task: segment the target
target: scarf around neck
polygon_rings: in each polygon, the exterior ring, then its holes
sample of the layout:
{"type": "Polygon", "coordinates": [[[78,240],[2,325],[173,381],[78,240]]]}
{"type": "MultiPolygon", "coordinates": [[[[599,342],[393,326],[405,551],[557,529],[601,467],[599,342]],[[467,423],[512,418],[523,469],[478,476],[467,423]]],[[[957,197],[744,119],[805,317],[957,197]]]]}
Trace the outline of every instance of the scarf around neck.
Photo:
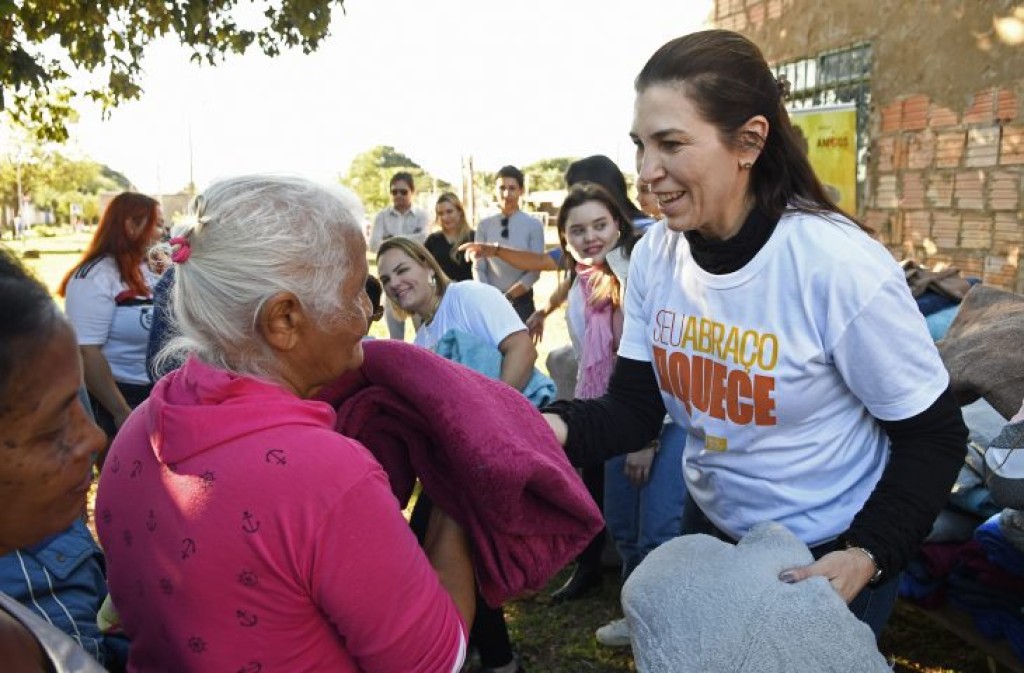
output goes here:
{"type": "Polygon", "coordinates": [[[609,299],[596,302],[592,301],[593,289],[597,274],[604,273],[596,266],[576,265],[577,278],[584,303],[584,329],[577,384],[575,390],[575,398],[588,399],[598,397],[605,394],[615,361],[617,336],[616,331],[616,315],[617,310],[609,299]]]}

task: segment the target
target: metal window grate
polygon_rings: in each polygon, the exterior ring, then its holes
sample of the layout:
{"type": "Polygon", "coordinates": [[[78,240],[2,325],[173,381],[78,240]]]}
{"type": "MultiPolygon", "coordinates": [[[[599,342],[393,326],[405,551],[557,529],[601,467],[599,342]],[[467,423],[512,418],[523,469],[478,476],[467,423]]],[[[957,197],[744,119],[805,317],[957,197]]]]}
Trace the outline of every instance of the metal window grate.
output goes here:
{"type": "Polygon", "coordinates": [[[790,83],[790,96],[786,106],[792,110],[854,103],[857,109],[857,178],[858,204],[863,204],[867,172],[867,153],[870,116],[870,77],[872,61],[872,48],[870,43],[862,43],[844,49],[826,52],[815,56],[777,64],[773,69],[777,77],[785,77],[790,83]]]}

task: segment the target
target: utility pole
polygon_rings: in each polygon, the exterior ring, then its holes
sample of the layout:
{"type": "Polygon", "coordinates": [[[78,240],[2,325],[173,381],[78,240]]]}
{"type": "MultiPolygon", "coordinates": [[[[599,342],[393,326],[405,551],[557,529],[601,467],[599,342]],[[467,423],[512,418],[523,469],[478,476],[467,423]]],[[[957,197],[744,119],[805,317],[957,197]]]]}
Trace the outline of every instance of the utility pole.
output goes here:
{"type": "Polygon", "coordinates": [[[474,224],[477,220],[476,211],[477,213],[476,202],[475,177],[473,157],[471,154],[468,159],[469,177],[469,186],[471,221],[474,224]]]}
{"type": "Polygon", "coordinates": [[[20,218],[23,205],[23,191],[21,169],[21,148],[19,145],[17,154],[14,161],[16,177],[17,201],[15,216],[20,218]]]}

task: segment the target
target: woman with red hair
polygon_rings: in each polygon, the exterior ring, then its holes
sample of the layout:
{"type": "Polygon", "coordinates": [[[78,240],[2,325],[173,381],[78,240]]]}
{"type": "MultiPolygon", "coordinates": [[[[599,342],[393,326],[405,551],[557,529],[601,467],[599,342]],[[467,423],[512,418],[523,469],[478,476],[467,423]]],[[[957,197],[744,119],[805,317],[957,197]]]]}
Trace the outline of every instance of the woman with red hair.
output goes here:
{"type": "Polygon", "coordinates": [[[59,288],[59,293],[66,298],[65,311],[75,330],[83,361],[85,382],[99,423],[111,438],[134,407],[148,396],[151,384],[145,365],[145,358],[152,312],[152,287],[157,280],[146,264],[146,251],[162,234],[163,218],[159,202],[143,194],[124,192],[115,197],[106,208],[92,239],[80,262],[67,273],[59,288]]]}

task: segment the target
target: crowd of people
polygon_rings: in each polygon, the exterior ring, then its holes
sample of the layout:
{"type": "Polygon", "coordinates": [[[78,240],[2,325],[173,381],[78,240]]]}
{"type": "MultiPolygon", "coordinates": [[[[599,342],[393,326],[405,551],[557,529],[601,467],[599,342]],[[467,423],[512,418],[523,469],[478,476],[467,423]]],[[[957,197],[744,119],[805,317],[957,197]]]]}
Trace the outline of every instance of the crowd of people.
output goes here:
{"type": "MultiPolygon", "coordinates": [[[[537,565],[575,566],[553,601],[574,601],[600,584],[605,524],[632,587],[650,580],[637,570],[652,551],[679,535],[706,534],[732,545],[764,521],[780,523],[811,551],[812,564],[773,569],[771,581],[791,587],[823,580],[876,637],[890,616],[899,578],[941,510],[965,455],[966,431],[943,364],[914,303],[899,266],[865,226],[838,207],[809,165],[786,111],[784,92],[756,46],[737,33],[714,29],[683,36],[659,48],[636,78],[637,207],[616,164],[600,154],[572,163],[556,225],[558,248],[546,249],[543,223],[520,209],[526,179],[514,165],[501,168],[494,186],[499,212],[471,226],[457,194],[437,198],[433,221],[416,203],[414,176],[402,171],[390,176],[391,206],[378,213],[367,237],[361,229],[362,207],[350,193],[297,178],[253,175],[221,180],[196,197],[187,221],[167,232],[158,201],[141,194],[122,193],[106,208],[89,248],[60,284],[66,317],[10,255],[0,256],[0,431],[8,457],[0,471],[0,550],[21,567],[32,557],[56,596],[47,554],[81,559],[95,589],[66,623],[44,618],[0,592],[0,654],[27,670],[236,671],[525,671],[508,631],[501,603],[528,583],[517,575],[515,545],[545,541],[537,565]],[[410,454],[409,462],[424,484],[409,524],[401,513],[405,489],[388,456],[345,433],[375,413],[409,420],[383,434],[432,438],[438,415],[454,403],[461,410],[457,436],[473,451],[410,454]],[[477,526],[490,495],[536,479],[560,492],[517,522],[516,536],[477,526]],[[390,373],[382,382],[365,371],[364,347],[384,360],[418,362],[474,391],[436,390],[426,403],[390,373]],[[578,373],[558,394],[536,363],[546,320],[563,305],[571,343],[558,354],[578,373]],[[473,454],[494,427],[509,428],[509,457],[473,454]],[[102,553],[81,524],[93,473],[99,474],[94,517],[102,553]],[[370,324],[384,317],[390,342],[412,341],[393,350],[367,346],[370,324]],[[559,273],[558,287],[539,307],[533,286],[543,272],[559,273]],[[473,474],[474,482],[443,489],[423,475],[473,474]]],[[[634,638],[641,610],[631,609],[595,634],[604,646],[660,647],[634,638]]],[[[647,596],[688,590],[681,585],[630,593],[647,596]]]]}

